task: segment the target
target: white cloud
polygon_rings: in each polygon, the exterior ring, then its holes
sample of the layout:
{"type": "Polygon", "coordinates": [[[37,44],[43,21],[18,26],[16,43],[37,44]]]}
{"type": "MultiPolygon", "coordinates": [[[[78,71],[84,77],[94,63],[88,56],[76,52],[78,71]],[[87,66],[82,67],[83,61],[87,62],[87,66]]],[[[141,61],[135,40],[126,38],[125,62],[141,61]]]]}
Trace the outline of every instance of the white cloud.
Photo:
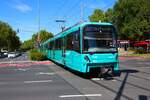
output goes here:
{"type": "Polygon", "coordinates": [[[30,8],[27,4],[23,3],[19,3],[15,5],[15,8],[20,11],[20,12],[25,13],[32,11],[31,6],[30,8]]]}
{"type": "Polygon", "coordinates": [[[21,0],[12,0],[12,2],[10,2],[6,1],[6,4],[11,7],[14,8],[22,13],[27,13],[33,10],[32,9],[32,8],[21,0]]]}

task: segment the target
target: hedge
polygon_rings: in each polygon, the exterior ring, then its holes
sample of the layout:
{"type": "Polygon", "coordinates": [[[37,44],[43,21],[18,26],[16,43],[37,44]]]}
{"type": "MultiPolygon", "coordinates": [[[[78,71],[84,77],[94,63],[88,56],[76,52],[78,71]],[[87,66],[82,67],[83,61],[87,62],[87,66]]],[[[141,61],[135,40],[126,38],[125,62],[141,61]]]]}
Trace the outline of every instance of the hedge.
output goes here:
{"type": "Polygon", "coordinates": [[[39,50],[33,49],[31,50],[30,51],[30,59],[36,61],[41,61],[46,59],[46,55],[44,53],[37,51],[39,50]]]}

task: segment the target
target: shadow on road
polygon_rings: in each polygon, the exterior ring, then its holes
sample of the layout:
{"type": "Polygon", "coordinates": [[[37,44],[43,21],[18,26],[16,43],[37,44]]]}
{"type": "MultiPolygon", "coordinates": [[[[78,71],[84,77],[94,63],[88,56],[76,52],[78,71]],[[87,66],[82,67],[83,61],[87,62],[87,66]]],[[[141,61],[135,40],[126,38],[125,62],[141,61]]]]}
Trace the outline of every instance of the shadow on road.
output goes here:
{"type": "Polygon", "coordinates": [[[139,95],[139,100],[148,100],[148,97],[144,95],[139,95]]]}
{"type": "Polygon", "coordinates": [[[122,72],[120,73],[125,73],[125,76],[122,82],[118,91],[114,100],[120,100],[121,96],[122,96],[125,85],[127,81],[127,79],[130,73],[135,73],[140,72],[138,70],[128,69],[124,69],[120,71],[122,72]]]}
{"type": "Polygon", "coordinates": [[[138,70],[130,69],[124,69],[119,71],[121,71],[121,73],[135,73],[140,72],[138,70]]]}

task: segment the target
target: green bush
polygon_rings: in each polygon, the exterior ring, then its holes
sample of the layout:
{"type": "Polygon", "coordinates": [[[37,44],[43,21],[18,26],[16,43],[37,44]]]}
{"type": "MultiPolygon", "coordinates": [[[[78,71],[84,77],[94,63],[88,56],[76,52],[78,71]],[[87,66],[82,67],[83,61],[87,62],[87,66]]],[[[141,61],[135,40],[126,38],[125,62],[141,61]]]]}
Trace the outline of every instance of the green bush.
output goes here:
{"type": "Polygon", "coordinates": [[[145,52],[143,48],[141,47],[140,47],[136,49],[135,52],[137,54],[144,54],[145,52]]]}
{"type": "Polygon", "coordinates": [[[30,59],[36,61],[41,61],[46,59],[46,55],[43,53],[42,53],[35,49],[31,50],[30,51],[30,59]]]}

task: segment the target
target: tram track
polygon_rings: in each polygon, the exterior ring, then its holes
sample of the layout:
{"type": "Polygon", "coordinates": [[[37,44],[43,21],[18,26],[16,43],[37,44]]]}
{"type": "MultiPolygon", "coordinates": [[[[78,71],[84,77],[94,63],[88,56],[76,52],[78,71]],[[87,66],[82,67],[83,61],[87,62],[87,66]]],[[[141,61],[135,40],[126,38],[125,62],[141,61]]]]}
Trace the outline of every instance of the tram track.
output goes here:
{"type": "MultiPolygon", "coordinates": [[[[134,84],[130,82],[126,82],[126,84],[133,86],[137,88],[138,88],[142,89],[148,92],[150,92],[150,89],[142,87],[138,85],[134,84]]],[[[123,82],[123,80],[117,79],[115,78],[116,81],[123,82]]]]}
{"type": "Polygon", "coordinates": [[[150,79],[141,77],[139,76],[133,75],[129,75],[136,78],[141,79],[148,81],[150,81],[150,79]]]}
{"type": "Polygon", "coordinates": [[[138,76],[132,75],[128,73],[126,73],[124,79],[123,80],[116,78],[112,78],[121,83],[120,87],[118,91],[114,89],[113,89],[110,87],[105,85],[105,84],[99,82],[101,81],[93,80],[89,80],[92,82],[97,85],[106,89],[114,93],[116,93],[116,98],[115,96],[114,100],[120,100],[121,96],[122,97],[128,100],[135,100],[130,97],[124,94],[123,95],[123,90],[125,86],[125,85],[129,85],[134,87],[137,88],[138,88],[145,91],[150,92],[150,89],[140,86],[136,84],[130,83],[132,82],[127,82],[127,80],[128,76],[137,77],[135,78],[143,79],[149,81],[150,81],[150,79],[143,78],[138,76]]]}
{"type": "Polygon", "coordinates": [[[117,91],[101,83],[94,80],[89,80],[92,82],[97,85],[106,89],[114,93],[116,93],[116,98],[115,96],[114,100],[120,100],[120,97],[118,98],[117,99],[118,95],[128,100],[135,100],[130,97],[126,95],[122,94],[122,92],[117,91]]]}

